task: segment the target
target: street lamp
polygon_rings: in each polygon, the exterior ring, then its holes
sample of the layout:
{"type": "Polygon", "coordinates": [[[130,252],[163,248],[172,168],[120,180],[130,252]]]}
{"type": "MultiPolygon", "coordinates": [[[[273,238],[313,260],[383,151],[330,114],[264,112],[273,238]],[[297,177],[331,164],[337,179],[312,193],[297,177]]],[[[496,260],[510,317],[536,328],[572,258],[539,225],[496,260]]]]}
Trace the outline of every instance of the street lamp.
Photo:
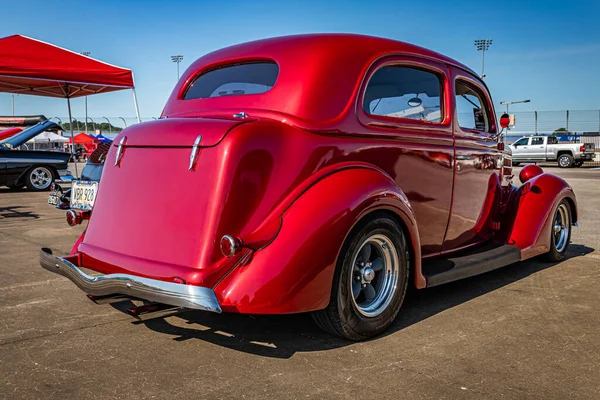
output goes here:
{"type": "Polygon", "coordinates": [[[104,119],[108,122],[108,129],[110,135],[111,132],[111,125],[110,120],[106,117],[101,117],[104,119]]]}
{"type": "MultiPolygon", "coordinates": [[[[504,101],[499,103],[502,105],[506,105],[506,114],[509,114],[509,105],[516,104],[525,103],[529,103],[530,101],[528,98],[527,100],[513,101],[504,101]]],[[[537,133],[537,121],[536,123],[536,135],[537,133]]],[[[507,127],[507,133],[510,129],[510,127],[507,127]]],[[[536,122],[537,120],[537,113],[536,115],[536,122]]]]}
{"type": "Polygon", "coordinates": [[[179,70],[179,65],[180,63],[183,59],[183,55],[173,55],[175,56],[171,56],[172,61],[177,64],[177,79],[178,81],[180,77],[179,70]]]}
{"type": "MultiPolygon", "coordinates": [[[[86,116],[85,123],[85,131],[87,135],[88,133],[88,129],[87,122],[88,114],[87,95],[83,98],[85,98],[85,118],[86,116]]],[[[81,54],[87,57],[92,53],[90,52],[82,52],[79,54],[81,54]]]]}
{"type": "Polygon", "coordinates": [[[86,135],[88,134],[87,131],[87,121],[88,119],[92,121],[92,129],[95,133],[95,123],[91,117],[87,117],[86,115],[86,135]]]}
{"type": "Polygon", "coordinates": [[[15,96],[18,96],[18,94],[12,94],[12,116],[15,116],[15,96]]]}
{"type": "Polygon", "coordinates": [[[506,114],[510,113],[509,112],[509,105],[523,103],[529,103],[530,101],[528,98],[527,100],[513,101],[508,101],[500,102],[501,105],[506,105],[506,114]]]}
{"type": "Polygon", "coordinates": [[[489,39],[485,39],[483,40],[475,40],[474,43],[477,49],[477,51],[482,51],[482,65],[481,76],[482,80],[485,76],[484,71],[484,59],[485,51],[487,51],[492,43],[493,40],[489,39]]]}

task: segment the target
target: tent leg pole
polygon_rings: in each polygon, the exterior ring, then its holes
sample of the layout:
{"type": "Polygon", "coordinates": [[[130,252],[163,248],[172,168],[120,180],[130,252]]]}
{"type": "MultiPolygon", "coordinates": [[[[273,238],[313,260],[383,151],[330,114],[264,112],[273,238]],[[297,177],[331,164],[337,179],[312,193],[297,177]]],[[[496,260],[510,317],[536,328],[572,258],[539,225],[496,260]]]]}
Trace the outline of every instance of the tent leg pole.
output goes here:
{"type": "Polygon", "coordinates": [[[68,108],[69,118],[70,127],[71,143],[71,154],[73,158],[75,166],[75,178],[78,178],[78,171],[77,162],[75,158],[74,137],[73,124],[70,99],[71,98],[67,97],[68,108]]]}
{"type": "Polygon", "coordinates": [[[141,123],[141,120],[139,110],[135,88],[132,88],[132,91],[135,108],[137,120],[138,123],[141,123]]]}

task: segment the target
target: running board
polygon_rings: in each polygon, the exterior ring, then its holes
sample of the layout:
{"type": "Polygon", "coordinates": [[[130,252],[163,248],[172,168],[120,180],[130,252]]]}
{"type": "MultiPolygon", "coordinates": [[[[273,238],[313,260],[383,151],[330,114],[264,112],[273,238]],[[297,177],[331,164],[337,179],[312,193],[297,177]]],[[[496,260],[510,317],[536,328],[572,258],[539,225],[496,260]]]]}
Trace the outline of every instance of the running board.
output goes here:
{"type": "Polygon", "coordinates": [[[519,247],[510,245],[496,245],[494,246],[488,246],[474,250],[462,255],[444,259],[424,260],[422,270],[427,282],[426,287],[432,287],[477,275],[481,274],[515,263],[521,261],[521,251],[519,247]]]}

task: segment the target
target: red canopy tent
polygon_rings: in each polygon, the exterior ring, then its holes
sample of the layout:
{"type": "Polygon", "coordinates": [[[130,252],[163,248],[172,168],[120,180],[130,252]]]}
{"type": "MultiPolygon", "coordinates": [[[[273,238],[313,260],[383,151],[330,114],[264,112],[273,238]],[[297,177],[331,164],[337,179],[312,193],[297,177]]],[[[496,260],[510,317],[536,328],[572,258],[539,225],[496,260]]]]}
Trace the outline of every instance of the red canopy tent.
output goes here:
{"type": "Polygon", "coordinates": [[[126,89],[132,90],[137,119],[140,123],[139,110],[135,90],[132,71],[127,69],[111,65],[69,50],[64,49],[45,42],[19,35],[14,35],[0,39],[0,92],[67,98],[72,139],[73,133],[70,99],[88,95],[126,89]]]}
{"type": "Polygon", "coordinates": [[[88,144],[98,142],[98,140],[82,132],[70,140],[71,143],[80,144],[88,144]]]}

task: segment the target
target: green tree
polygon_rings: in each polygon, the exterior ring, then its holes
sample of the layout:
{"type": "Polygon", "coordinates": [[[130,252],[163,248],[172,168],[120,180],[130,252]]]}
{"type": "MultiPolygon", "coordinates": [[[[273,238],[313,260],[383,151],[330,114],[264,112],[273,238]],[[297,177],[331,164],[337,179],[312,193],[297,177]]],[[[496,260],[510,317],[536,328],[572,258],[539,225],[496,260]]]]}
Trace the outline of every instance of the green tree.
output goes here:
{"type": "Polygon", "coordinates": [[[552,133],[555,134],[568,134],[569,132],[566,128],[562,127],[557,129],[552,133]]]}

